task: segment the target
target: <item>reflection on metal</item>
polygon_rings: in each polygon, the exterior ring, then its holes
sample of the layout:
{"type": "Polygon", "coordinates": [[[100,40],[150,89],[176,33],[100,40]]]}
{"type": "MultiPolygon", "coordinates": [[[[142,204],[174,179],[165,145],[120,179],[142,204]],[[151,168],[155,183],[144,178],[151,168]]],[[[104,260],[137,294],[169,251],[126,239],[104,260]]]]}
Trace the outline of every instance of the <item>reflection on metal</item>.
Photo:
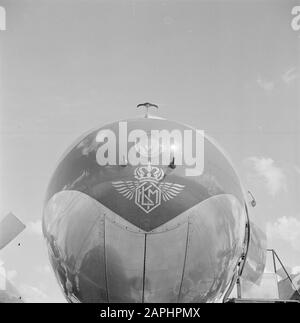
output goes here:
{"type": "Polygon", "coordinates": [[[243,210],[237,200],[231,196],[226,195],[224,196],[220,195],[207,200],[199,205],[199,209],[193,211],[197,213],[190,217],[189,239],[188,243],[185,268],[179,302],[209,302],[214,300],[220,294],[224,293],[234,274],[243,246],[243,232],[245,225],[244,219],[241,215],[243,210]]]}
{"type": "MultiPolygon", "coordinates": [[[[204,142],[204,172],[198,176],[185,176],[187,165],[178,165],[175,159],[169,165],[150,165],[151,169],[162,169],[164,176],[155,182],[155,187],[147,182],[145,187],[131,185],[136,179],[141,183],[141,178],[135,178],[137,168],[143,172],[139,167],[131,165],[116,151],[116,158],[126,168],[117,165],[101,166],[97,161],[96,155],[100,144],[98,135],[102,130],[113,131],[119,139],[119,123],[115,122],[100,128],[96,129],[83,137],[69,149],[58,165],[50,181],[45,200],[43,222],[43,230],[48,246],[51,262],[60,285],[69,302],[209,302],[220,301],[235,277],[238,265],[248,245],[246,226],[245,196],[239,179],[227,157],[212,140],[205,135],[204,142]],[[131,184],[125,188],[123,183],[131,184]],[[115,183],[122,183],[117,188],[115,183]]],[[[172,131],[176,129],[182,132],[189,130],[195,136],[197,130],[188,126],[163,119],[142,118],[127,121],[127,133],[140,128],[148,134],[154,129],[172,131]]],[[[134,148],[135,142],[130,142],[127,149],[134,148]]],[[[145,103],[146,109],[152,105],[145,103]]]]}
{"type": "Polygon", "coordinates": [[[144,234],[131,232],[106,220],[105,231],[106,266],[107,276],[108,298],[110,302],[142,302],[143,277],[144,255],[144,234]]]}
{"type": "Polygon", "coordinates": [[[145,283],[144,302],[177,302],[182,276],[185,257],[188,223],[184,223],[184,224],[172,230],[166,232],[154,234],[148,234],[147,237],[145,270],[145,283]]]}
{"type": "Polygon", "coordinates": [[[67,298],[71,302],[213,302],[225,292],[236,270],[237,263],[243,249],[245,220],[244,210],[239,202],[234,196],[227,194],[215,196],[195,206],[177,218],[172,220],[169,226],[165,225],[151,232],[143,232],[90,197],[82,193],[73,191],[65,191],[55,194],[44,209],[44,232],[47,240],[51,262],[62,289],[67,298]]]}
{"type": "MultiPolygon", "coordinates": [[[[200,176],[185,176],[186,166],[179,165],[174,169],[161,165],[155,165],[163,169],[166,176],[161,182],[173,183],[184,186],[183,190],[173,198],[166,201],[162,200],[159,206],[151,209],[150,216],[138,205],[133,200],[127,199],[114,188],[113,182],[135,181],[135,171],[137,167],[129,164],[125,167],[117,166],[100,166],[97,162],[96,155],[100,144],[97,140],[97,135],[104,130],[113,131],[118,138],[119,132],[119,123],[115,122],[91,132],[74,144],[58,165],[52,177],[47,190],[45,205],[57,193],[68,190],[81,192],[96,200],[122,218],[143,231],[149,232],[158,228],[203,201],[216,195],[225,194],[230,194],[236,197],[240,203],[244,205],[245,199],[240,181],[227,157],[211,139],[205,136],[204,141],[204,173],[200,176]]],[[[159,131],[165,130],[170,132],[177,128],[179,132],[192,131],[193,135],[196,130],[188,126],[162,119],[141,119],[127,120],[127,130],[129,134],[133,130],[142,129],[147,133],[155,129],[159,131]]],[[[116,160],[123,162],[124,156],[120,155],[117,148],[116,155],[116,160]]],[[[128,143],[128,150],[134,148],[135,142],[128,143]]]]}
{"type": "Polygon", "coordinates": [[[252,221],[250,224],[250,238],[246,261],[244,267],[242,274],[243,279],[255,283],[259,284],[259,281],[265,268],[266,260],[266,255],[267,241],[265,233],[255,225],[252,221]]]}
{"type": "Polygon", "coordinates": [[[51,258],[51,262],[62,289],[69,300],[75,297],[78,299],[84,299],[88,302],[107,302],[106,289],[105,264],[104,253],[104,217],[103,213],[99,212],[99,205],[89,197],[79,192],[62,192],[57,194],[53,198],[48,204],[44,212],[44,231],[47,239],[49,252],[51,258]]]}

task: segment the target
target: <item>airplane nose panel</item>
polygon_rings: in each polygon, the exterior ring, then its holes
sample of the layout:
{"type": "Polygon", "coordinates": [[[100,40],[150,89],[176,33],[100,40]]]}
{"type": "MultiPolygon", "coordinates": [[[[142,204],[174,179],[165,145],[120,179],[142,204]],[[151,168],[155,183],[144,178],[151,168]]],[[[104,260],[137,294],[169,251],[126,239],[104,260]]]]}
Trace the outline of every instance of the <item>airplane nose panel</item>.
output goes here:
{"type": "Polygon", "coordinates": [[[173,229],[163,232],[147,234],[146,237],[145,260],[145,275],[144,298],[144,302],[168,302],[172,303],[178,301],[178,297],[181,285],[183,271],[185,259],[186,245],[188,230],[188,223],[186,222],[173,229]]]}
{"type": "Polygon", "coordinates": [[[117,215],[94,199],[80,192],[72,191],[63,191],[54,195],[48,202],[44,211],[43,231],[47,241],[52,265],[64,293],[69,301],[94,302],[196,302],[213,301],[225,291],[232,276],[243,246],[244,230],[245,225],[242,205],[233,195],[225,194],[212,197],[198,204],[155,230],[148,232],[139,229],[117,215]]]}
{"type": "Polygon", "coordinates": [[[106,265],[105,258],[104,214],[100,212],[98,203],[86,195],[73,191],[67,192],[63,191],[55,195],[47,205],[44,211],[43,227],[44,235],[47,241],[48,249],[51,263],[62,290],[68,300],[73,301],[79,300],[87,302],[107,302],[107,294],[105,268],[106,265]]]}
{"type": "Polygon", "coordinates": [[[130,231],[120,226],[113,222],[106,220],[105,223],[105,247],[106,269],[107,282],[108,298],[109,302],[142,302],[143,284],[144,252],[144,245],[145,239],[144,234],[130,231]]]}
{"type": "Polygon", "coordinates": [[[189,213],[189,225],[185,264],[182,281],[182,285],[179,297],[179,302],[209,302],[216,299],[216,295],[222,295],[226,289],[233,276],[236,265],[242,251],[245,225],[244,217],[242,216],[243,210],[239,202],[231,195],[225,195],[215,196],[192,208],[189,213]]]}

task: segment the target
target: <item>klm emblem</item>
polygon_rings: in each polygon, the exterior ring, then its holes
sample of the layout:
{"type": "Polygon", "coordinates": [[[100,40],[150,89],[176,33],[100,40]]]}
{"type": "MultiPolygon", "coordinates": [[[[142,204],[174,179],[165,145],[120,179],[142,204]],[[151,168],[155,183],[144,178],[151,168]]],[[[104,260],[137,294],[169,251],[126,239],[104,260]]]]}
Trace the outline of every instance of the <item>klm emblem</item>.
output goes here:
{"type": "Polygon", "coordinates": [[[167,201],[173,198],[179,194],[183,189],[185,185],[176,184],[165,182],[160,182],[164,177],[164,173],[162,169],[154,166],[149,165],[136,168],[134,172],[135,181],[120,181],[112,182],[112,184],[121,195],[130,200],[134,200],[136,205],[141,208],[144,212],[149,213],[156,208],[161,204],[161,200],[167,201]]]}

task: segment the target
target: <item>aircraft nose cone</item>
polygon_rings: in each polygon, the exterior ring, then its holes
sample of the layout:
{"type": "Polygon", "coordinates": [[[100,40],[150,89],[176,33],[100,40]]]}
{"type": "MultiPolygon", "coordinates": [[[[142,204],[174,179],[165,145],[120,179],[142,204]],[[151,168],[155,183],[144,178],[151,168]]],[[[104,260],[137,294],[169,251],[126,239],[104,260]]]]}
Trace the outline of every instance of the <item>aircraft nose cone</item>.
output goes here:
{"type": "Polygon", "coordinates": [[[150,232],[145,232],[134,226],[124,222],[119,216],[92,198],[82,193],[73,191],[63,191],[58,193],[48,202],[44,216],[44,230],[48,243],[52,265],[69,301],[94,302],[204,302],[213,301],[224,292],[232,277],[242,246],[241,240],[244,224],[242,215],[243,209],[238,201],[233,195],[225,194],[210,198],[200,203],[159,228],[150,232]]]}
{"type": "Polygon", "coordinates": [[[246,215],[243,191],[238,177],[226,156],[205,134],[197,141],[198,131],[187,126],[169,121],[143,118],[130,120],[126,124],[127,131],[123,132],[123,126],[116,122],[93,131],[76,142],[60,161],[50,181],[46,196],[43,221],[44,234],[48,244],[50,259],[59,281],[68,300],[86,302],[212,302],[220,298],[229,285],[244,245],[246,215]],[[120,145],[128,133],[128,137],[138,129],[150,134],[154,130],[162,134],[184,134],[153,147],[146,141],[141,145],[130,139],[128,143],[128,160],[120,165],[102,163],[107,157],[103,152],[106,145],[101,141],[102,135],[113,134],[113,156],[121,158],[120,145]],[[188,136],[196,138],[194,147],[201,158],[193,166],[204,166],[203,172],[193,173],[189,163],[180,163],[179,155],[174,154],[177,146],[182,148],[188,136]],[[168,158],[166,163],[156,163],[135,164],[130,154],[149,155],[156,158],[169,147],[173,148],[174,160],[168,158]]]}

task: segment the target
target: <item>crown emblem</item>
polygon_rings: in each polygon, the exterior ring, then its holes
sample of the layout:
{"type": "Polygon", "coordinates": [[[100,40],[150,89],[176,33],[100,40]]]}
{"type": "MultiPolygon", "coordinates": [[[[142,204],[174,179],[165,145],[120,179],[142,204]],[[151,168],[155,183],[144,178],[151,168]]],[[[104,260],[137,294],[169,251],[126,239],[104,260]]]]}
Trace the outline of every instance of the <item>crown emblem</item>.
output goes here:
{"type": "Polygon", "coordinates": [[[116,190],[127,199],[131,200],[134,198],[136,205],[140,208],[146,213],[149,213],[160,205],[162,200],[166,202],[174,198],[182,191],[185,186],[183,185],[172,183],[162,181],[164,177],[164,172],[161,168],[149,165],[145,166],[137,167],[134,172],[135,181],[117,181],[112,183],[116,190]]]}
{"type": "Polygon", "coordinates": [[[162,169],[159,168],[154,166],[154,167],[149,164],[148,166],[144,166],[136,168],[134,172],[134,176],[137,180],[142,181],[152,181],[159,182],[164,177],[164,173],[162,169]]]}

